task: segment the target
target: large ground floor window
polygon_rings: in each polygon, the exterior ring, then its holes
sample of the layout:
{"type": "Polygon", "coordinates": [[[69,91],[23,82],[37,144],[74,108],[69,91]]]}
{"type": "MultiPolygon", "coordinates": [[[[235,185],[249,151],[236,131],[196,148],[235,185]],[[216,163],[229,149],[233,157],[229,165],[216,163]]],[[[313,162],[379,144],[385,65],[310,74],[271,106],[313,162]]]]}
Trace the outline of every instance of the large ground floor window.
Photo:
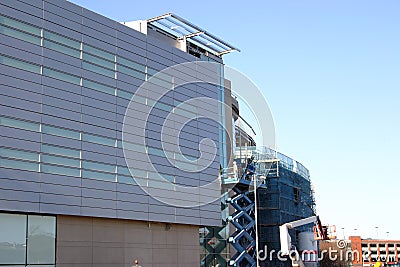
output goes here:
{"type": "Polygon", "coordinates": [[[56,217],[52,216],[30,215],[20,214],[0,213],[0,267],[23,266],[28,266],[45,267],[55,266],[56,225],[56,217]]]}

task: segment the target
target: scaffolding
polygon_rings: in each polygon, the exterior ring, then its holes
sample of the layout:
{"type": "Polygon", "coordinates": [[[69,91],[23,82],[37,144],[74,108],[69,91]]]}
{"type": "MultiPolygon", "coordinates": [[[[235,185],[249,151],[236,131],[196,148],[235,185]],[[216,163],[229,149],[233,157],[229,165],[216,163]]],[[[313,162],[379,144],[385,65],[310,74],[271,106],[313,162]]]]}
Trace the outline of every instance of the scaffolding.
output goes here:
{"type": "MultiPolygon", "coordinates": [[[[280,153],[273,149],[262,147],[245,146],[236,148],[234,155],[233,167],[221,170],[221,179],[223,192],[221,200],[222,220],[223,227],[209,228],[201,241],[204,252],[202,259],[201,266],[241,266],[245,267],[252,266],[289,266],[290,262],[282,262],[277,259],[277,254],[271,259],[257,263],[255,255],[256,248],[264,250],[266,245],[269,251],[273,249],[280,251],[279,226],[285,223],[309,217],[315,215],[315,201],[308,170],[300,163],[280,153]]],[[[296,233],[313,229],[305,227],[300,227],[290,231],[294,245],[296,245],[296,233]]]]}

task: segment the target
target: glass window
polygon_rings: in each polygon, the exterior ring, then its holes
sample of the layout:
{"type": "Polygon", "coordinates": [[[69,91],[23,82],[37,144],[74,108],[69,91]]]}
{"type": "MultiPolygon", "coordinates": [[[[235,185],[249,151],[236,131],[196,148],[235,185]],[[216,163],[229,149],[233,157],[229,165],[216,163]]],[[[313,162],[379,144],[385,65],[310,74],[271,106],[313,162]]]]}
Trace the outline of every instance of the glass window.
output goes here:
{"type": "Polygon", "coordinates": [[[83,60],[99,65],[105,67],[109,69],[114,69],[115,67],[114,62],[111,62],[107,60],[95,56],[89,55],[91,54],[84,53],[83,56],[83,60]]]}
{"type": "Polygon", "coordinates": [[[118,65],[117,68],[118,72],[120,72],[131,76],[139,79],[144,81],[146,76],[145,73],[132,69],[126,67],[121,65],[118,65]]]}
{"type": "Polygon", "coordinates": [[[113,183],[116,179],[116,175],[114,174],[105,173],[92,171],[86,170],[82,170],[82,176],[83,178],[96,179],[109,181],[113,181],[113,183]]]}
{"type": "Polygon", "coordinates": [[[101,50],[89,45],[85,44],[83,44],[83,51],[98,56],[113,62],[115,61],[115,55],[108,52],[101,50]]]}
{"type": "Polygon", "coordinates": [[[133,93],[131,93],[118,89],[117,92],[117,96],[128,100],[131,100],[132,96],[133,98],[133,93]]]}
{"type": "Polygon", "coordinates": [[[115,95],[115,89],[111,87],[101,84],[87,80],[83,80],[83,86],[92,89],[102,92],[112,95],[115,95]]]}
{"type": "Polygon", "coordinates": [[[168,89],[172,89],[172,82],[165,81],[161,79],[154,77],[152,77],[152,78],[148,80],[151,83],[157,86],[168,89]]]}
{"type": "Polygon", "coordinates": [[[133,184],[137,184],[136,183],[132,176],[130,176],[118,175],[117,179],[119,183],[133,184]]]}
{"type": "Polygon", "coordinates": [[[163,150],[161,149],[154,148],[152,147],[148,147],[148,154],[150,155],[154,155],[162,157],[165,157],[165,154],[163,150]]]}
{"type": "Polygon", "coordinates": [[[41,45],[41,38],[33,35],[16,30],[9,28],[5,27],[1,25],[0,28],[0,34],[3,34],[17,39],[38,45],[41,45]]]}
{"type": "Polygon", "coordinates": [[[153,76],[160,71],[153,69],[149,67],[147,67],[147,72],[149,76],[153,76]]]}
{"type": "Polygon", "coordinates": [[[76,58],[80,58],[80,51],[78,50],[73,49],[66,46],[55,43],[51,41],[45,40],[44,41],[44,47],[48,48],[53,50],[64,54],[69,55],[76,58]]]}
{"type": "Polygon", "coordinates": [[[132,170],[132,172],[135,178],[139,177],[142,178],[147,178],[148,176],[148,172],[144,170],[143,170],[136,169],[132,170]]]}
{"type": "Polygon", "coordinates": [[[113,173],[115,173],[115,165],[110,165],[106,164],[98,163],[87,161],[82,161],[82,168],[87,169],[89,169],[101,171],[113,173]]]}
{"type": "Polygon", "coordinates": [[[142,178],[147,178],[147,171],[138,169],[132,169],[132,174],[130,172],[128,168],[126,167],[124,167],[118,166],[118,174],[120,175],[132,177],[132,176],[133,173],[135,178],[139,177],[142,178]]]}
{"type": "Polygon", "coordinates": [[[61,44],[71,47],[75,49],[80,50],[81,44],[80,42],[70,39],[54,33],[52,33],[46,30],[45,32],[44,30],[44,38],[61,44]]]}
{"type": "Polygon", "coordinates": [[[7,148],[0,148],[0,156],[3,157],[11,158],[22,159],[32,161],[38,161],[38,153],[24,151],[20,150],[16,150],[7,148]]]}
{"type": "Polygon", "coordinates": [[[80,139],[80,132],[64,129],[52,126],[47,125],[43,125],[42,128],[42,132],[48,134],[64,137],[65,137],[78,140],[80,139]]]}
{"type": "Polygon", "coordinates": [[[80,158],[80,151],[78,150],[60,147],[44,144],[42,144],[41,152],[45,153],[59,155],[77,158],[80,158]]]}
{"type": "Polygon", "coordinates": [[[0,64],[3,64],[12,67],[35,73],[40,74],[40,67],[41,66],[30,63],[16,59],[0,55],[0,64]]]}
{"type": "Polygon", "coordinates": [[[69,176],[80,177],[80,169],[70,168],[58,166],[42,163],[41,166],[41,171],[45,173],[50,173],[64,175],[69,176]]]}
{"type": "Polygon", "coordinates": [[[173,175],[169,175],[161,173],[159,173],[160,176],[167,181],[174,183],[175,181],[175,179],[173,175]]]}
{"type": "Polygon", "coordinates": [[[115,77],[115,73],[114,70],[105,69],[105,68],[95,65],[91,63],[87,62],[83,61],[85,62],[82,62],[82,68],[87,70],[91,71],[107,76],[111,78],[113,78],[115,77]]]}
{"type": "Polygon", "coordinates": [[[187,118],[192,119],[197,117],[197,115],[196,111],[193,112],[189,111],[185,111],[185,109],[179,108],[180,109],[175,109],[175,113],[182,116],[187,118]]]}
{"type": "Polygon", "coordinates": [[[0,213],[0,265],[7,264],[25,264],[26,250],[26,223],[27,219],[26,215],[21,215],[0,213]]]}
{"type": "Polygon", "coordinates": [[[148,186],[154,188],[164,189],[168,190],[172,190],[174,189],[174,185],[168,182],[164,182],[156,181],[149,179],[148,182],[148,186]]]}
{"type": "Polygon", "coordinates": [[[41,36],[41,29],[37,27],[32,26],[25,23],[20,22],[16,20],[0,15],[0,23],[7,26],[33,34],[40,36],[41,36]]]}
{"type": "Polygon", "coordinates": [[[38,216],[28,215],[28,233],[27,256],[27,264],[55,264],[55,248],[56,226],[56,218],[47,216],[38,216]]]}
{"type": "Polygon", "coordinates": [[[43,154],[41,158],[41,161],[45,163],[57,164],[58,165],[63,165],[71,167],[75,167],[79,168],[80,166],[80,161],[79,159],[75,159],[67,158],[56,156],[52,156],[43,154]]]}
{"type": "Polygon", "coordinates": [[[40,128],[38,123],[34,123],[25,121],[18,120],[4,117],[0,117],[0,125],[5,126],[17,128],[27,130],[39,132],[39,128],[40,128]]]}
{"type": "MultiPolygon", "coordinates": [[[[121,93],[122,94],[126,97],[123,98],[130,100],[133,100],[135,104],[136,103],[137,103],[145,105],[150,105],[150,106],[152,105],[148,103],[148,99],[145,97],[141,96],[137,94],[133,97],[133,94],[129,93],[125,94],[121,93]],[[131,96],[131,98],[129,98],[127,97],[131,96]]],[[[121,91],[120,90],[117,94],[121,94],[119,92],[123,92],[121,91]]]]}
{"type": "Polygon", "coordinates": [[[196,162],[192,163],[188,163],[184,161],[181,161],[177,159],[175,161],[175,166],[179,166],[179,168],[182,168],[188,170],[198,170],[199,168],[197,163],[196,162]]]}
{"type": "Polygon", "coordinates": [[[43,75],[46,76],[57,79],[67,82],[72,83],[78,85],[80,85],[80,77],[75,76],[65,73],[54,70],[47,68],[43,68],[43,75]]]}
{"type": "Polygon", "coordinates": [[[126,142],[119,141],[118,144],[120,148],[122,148],[133,151],[139,152],[146,153],[146,149],[144,145],[142,144],[136,144],[128,142],[124,141],[126,142]]]}
{"type": "Polygon", "coordinates": [[[137,63],[121,57],[117,57],[117,60],[118,64],[121,64],[126,66],[130,68],[144,73],[146,68],[145,67],[144,65],[137,63]]]}
{"type": "Polygon", "coordinates": [[[84,133],[82,137],[83,141],[85,141],[99,144],[103,145],[110,146],[114,147],[116,142],[115,139],[108,138],[106,137],[102,137],[85,133],[84,133]]]}
{"type": "MultiPolygon", "coordinates": [[[[172,76],[171,76],[166,73],[147,67],[147,71],[150,77],[156,75],[154,74],[158,74],[156,76],[157,79],[160,79],[170,83],[172,82],[172,76]]],[[[155,78],[154,76],[153,78],[155,78]]]]}
{"type": "Polygon", "coordinates": [[[118,169],[117,170],[118,174],[129,176],[131,176],[131,174],[128,168],[126,167],[118,166],[118,169]]]}
{"type": "Polygon", "coordinates": [[[156,102],[154,106],[156,108],[169,112],[171,112],[173,108],[172,106],[159,102],[156,102]]]}
{"type": "Polygon", "coordinates": [[[25,161],[16,160],[10,159],[0,158],[0,167],[16,169],[22,170],[33,171],[38,171],[39,164],[37,163],[25,161]]]}

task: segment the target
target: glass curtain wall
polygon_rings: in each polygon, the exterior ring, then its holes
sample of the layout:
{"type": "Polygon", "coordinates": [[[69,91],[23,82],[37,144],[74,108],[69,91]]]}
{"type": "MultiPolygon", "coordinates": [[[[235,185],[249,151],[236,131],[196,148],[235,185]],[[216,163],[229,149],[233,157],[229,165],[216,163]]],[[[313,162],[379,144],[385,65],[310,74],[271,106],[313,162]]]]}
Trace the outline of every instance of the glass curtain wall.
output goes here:
{"type": "Polygon", "coordinates": [[[0,213],[0,266],[4,267],[19,266],[35,266],[48,267],[55,266],[56,224],[56,217],[52,216],[29,215],[19,214],[0,213]]]}

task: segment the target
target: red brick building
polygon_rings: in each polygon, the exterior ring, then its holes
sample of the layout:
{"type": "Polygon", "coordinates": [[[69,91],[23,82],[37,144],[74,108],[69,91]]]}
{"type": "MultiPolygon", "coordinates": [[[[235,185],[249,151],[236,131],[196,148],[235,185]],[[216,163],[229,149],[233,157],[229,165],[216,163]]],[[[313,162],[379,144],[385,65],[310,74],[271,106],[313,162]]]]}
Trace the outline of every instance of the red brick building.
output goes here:
{"type": "Polygon", "coordinates": [[[353,254],[352,265],[355,267],[362,267],[373,266],[378,260],[385,266],[396,267],[400,266],[400,240],[387,240],[367,239],[363,239],[359,236],[350,236],[351,247],[353,254]],[[353,252],[358,251],[355,253],[353,252]]]}

